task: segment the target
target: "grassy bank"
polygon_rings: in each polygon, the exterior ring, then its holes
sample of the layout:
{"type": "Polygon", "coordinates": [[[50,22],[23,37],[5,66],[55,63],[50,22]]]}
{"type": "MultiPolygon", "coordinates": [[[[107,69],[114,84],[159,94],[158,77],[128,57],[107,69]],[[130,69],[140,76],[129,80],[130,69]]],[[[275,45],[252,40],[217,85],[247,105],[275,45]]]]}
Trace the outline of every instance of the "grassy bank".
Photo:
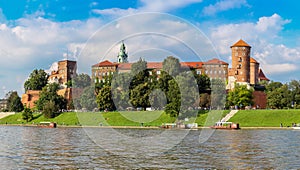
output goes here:
{"type": "Polygon", "coordinates": [[[297,110],[292,109],[288,110],[243,110],[239,111],[236,115],[229,120],[229,121],[236,122],[240,123],[241,127],[279,127],[281,122],[282,123],[284,127],[291,126],[293,122],[294,123],[300,123],[300,110],[297,110]]]}
{"type": "MultiPolygon", "coordinates": [[[[22,120],[22,114],[20,113],[8,116],[0,120],[0,124],[35,124],[44,121],[50,121],[55,122],[59,125],[74,126],[82,125],[83,126],[99,126],[100,124],[103,126],[141,126],[141,122],[145,126],[159,126],[163,123],[170,123],[175,121],[176,119],[172,117],[161,111],[134,111],[132,112],[121,112],[123,113],[115,112],[81,112],[77,113],[73,112],[67,112],[61,114],[55,118],[51,119],[46,119],[43,115],[39,114],[34,114],[34,119],[28,123],[22,120]]],[[[300,110],[241,110],[233,117],[229,121],[240,123],[241,127],[279,127],[281,122],[285,127],[291,126],[292,123],[300,123],[300,110]]],[[[196,122],[199,126],[203,126],[207,122],[214,123],[220,116],[214,113],[208,117],[208,113],[202,113],[196,118],[190,118],[187,123],[192,122],[196,122]]],[[[222,116],[224,116],[230,111],[223,111],[222,116]]]]}
{"type": "MultiPolygon", "coordinates": [[[[120,112],[122,113],[116,112],[77,112],[79,113],[71,112],[67,112],[63,113],[56,117],[52,119],[46,119],[43,115],[39,114],[34,114],[34,119],[29,122],[24,121],[22,118],[22,114],[20,113],[8,116],[0,120],[0,124],[36,124],[43,121],[48,121],[55,122],[59,125],[74,126],[80,125],[85,126],[99,126],[100,124],[104,126],[110,125],[111,126],[141,126],[141,123],[143,123],[143,126],[159,126],[163,123],[168,123],[175,122],[176,118],[170,116],[162,111],[136,111],[132,112],[120,112]]],[[[196,121],[200,125],[204,124],[205,120],[206,120],[207,114],[202,114],[196,118],[190,118],[188,122],[192,122],[196,121]]]]}

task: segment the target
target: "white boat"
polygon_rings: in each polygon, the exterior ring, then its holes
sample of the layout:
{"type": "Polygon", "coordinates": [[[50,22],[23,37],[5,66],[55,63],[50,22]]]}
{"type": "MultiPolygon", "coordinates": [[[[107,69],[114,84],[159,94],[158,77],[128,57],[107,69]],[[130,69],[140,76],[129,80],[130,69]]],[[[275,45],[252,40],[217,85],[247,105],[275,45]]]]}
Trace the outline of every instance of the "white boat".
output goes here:
{"type": "Polygon", "coordinates": [[[296,124],[295,123],[292,127],[293,129],[300,130],[300,123],[296,124]]]}

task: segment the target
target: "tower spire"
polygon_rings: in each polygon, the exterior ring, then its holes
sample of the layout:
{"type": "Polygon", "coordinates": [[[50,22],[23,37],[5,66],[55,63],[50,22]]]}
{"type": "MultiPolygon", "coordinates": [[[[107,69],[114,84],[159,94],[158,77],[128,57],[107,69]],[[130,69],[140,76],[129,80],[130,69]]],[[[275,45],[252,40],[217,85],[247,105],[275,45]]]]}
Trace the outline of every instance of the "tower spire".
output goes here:
{"type": "Polygon", "coordinates": [[[119,64],[120,63],[127,63],[128,61],[128,53],[126,52],[126,48],[124,43],[124,39],[123,41],[122,39],[120,49],[117,59],[119,64]]]}

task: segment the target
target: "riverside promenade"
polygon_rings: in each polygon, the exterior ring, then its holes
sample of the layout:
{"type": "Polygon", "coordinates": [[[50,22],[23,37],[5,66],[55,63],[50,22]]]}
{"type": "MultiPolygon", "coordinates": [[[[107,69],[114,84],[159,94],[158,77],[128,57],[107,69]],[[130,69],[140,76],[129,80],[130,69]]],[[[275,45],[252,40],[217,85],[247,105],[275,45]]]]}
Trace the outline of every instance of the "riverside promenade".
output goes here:
{"type": "Polygon", "coordinates": [[[7,116],[15,114],[15,112],[0,112],[0,119],[1,119],[7,116]]]}

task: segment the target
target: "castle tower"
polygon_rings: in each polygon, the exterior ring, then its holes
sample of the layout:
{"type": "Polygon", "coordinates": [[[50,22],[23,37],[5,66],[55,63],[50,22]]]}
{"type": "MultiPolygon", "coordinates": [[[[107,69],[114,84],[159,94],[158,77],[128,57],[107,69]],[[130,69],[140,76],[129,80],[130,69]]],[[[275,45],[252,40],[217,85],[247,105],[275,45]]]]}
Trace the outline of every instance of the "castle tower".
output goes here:
{"type": "Polygon", "coordinates": [[[259,67],[259,63],[253,58],[251,56],[250,61],[250,84],[253,85],[259,84],[258,83],[259,67]]]}
{"type": "Polygon", "coordinates": [[[231,46],[232,54],[232,69],[236,82],[240,84],[249,84],[250,82],[250,56],[251,46],[249,45],[241,39],[233,45],[231,46]]]}
{"type": "Polygon", "coordinates": [[[75,61],[68,60],[58,61],[58,66],[57,70],[51,72],[51,74],[48,79],[49,84],[50,83],[54,83],[53,82],[57,83],[61,85],[61,87],[66,88],[66,83],[70,80],[75,76],[76,76],[77,64],[77,62],[75,61]]]}
{"type": "Polygon", "coordinates": [[[122,40],[122,44],[121,44],[119,53],[117,58],[117,62],[120,63],[127,63],[128,61],[128,53],[126,52],[126,48],[124,43],[122,40]]]}

